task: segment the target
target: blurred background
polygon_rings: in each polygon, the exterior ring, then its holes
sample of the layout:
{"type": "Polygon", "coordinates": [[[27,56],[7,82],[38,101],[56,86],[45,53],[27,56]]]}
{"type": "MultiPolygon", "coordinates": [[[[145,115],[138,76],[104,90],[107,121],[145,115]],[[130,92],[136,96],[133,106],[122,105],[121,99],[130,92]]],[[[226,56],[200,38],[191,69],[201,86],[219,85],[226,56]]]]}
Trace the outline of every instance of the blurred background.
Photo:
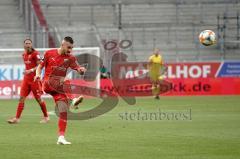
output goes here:
{"type": "MultiPolygon", "coordinates": [[[[32,38],[35,48],[47,48],[58,47],[62,38],[67,35],[73,37],[75,41],[75,47],[100,47],[101,56],[105,65],[109,65],[108,60],[115,51],[121,51],[127,54],[129,61],[146,61],[155,47],[160,48],[165,61],[183,62],[184,61],[212,61],[240,59],[240,0],[120,0],[70,0],[66,1],[50,0],[0,0],[0,10],[1,14],[0,19],[0,48],[5,49],[22,48],[23,40],[27,37],[32,38]],[[206,47],[200,44],[198,40],[198,36],[201,31],[206,29],[213,30],[217,35],[218,40],[217,45],[206,47]],[[104,49],[105,44],[110,45],[109,41],[113,41],[118,44],[115,50],[108,50],[104,49]]],[[[8,51],[7,55],[3,53],[7,51],[1,50],[1,56],[8,56],[16,54],[16,52],[8,51]]],[[[0,63],[5,63],[8,58],[1,58],[0,63]]]]}

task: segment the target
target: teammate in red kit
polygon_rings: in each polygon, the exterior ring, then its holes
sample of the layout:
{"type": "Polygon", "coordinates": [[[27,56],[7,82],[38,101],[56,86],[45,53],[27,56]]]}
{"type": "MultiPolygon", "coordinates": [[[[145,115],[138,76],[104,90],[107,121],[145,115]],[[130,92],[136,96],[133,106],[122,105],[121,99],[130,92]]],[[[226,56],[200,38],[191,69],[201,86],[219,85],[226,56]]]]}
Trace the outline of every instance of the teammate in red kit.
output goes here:
{"type": "MultiPolygon", "coordinates": [[[[81,74],[85,72],[86,71],[84,67],[79,66],[75,57],[71,54],[73,47],[73,39],[70,37],[65,37],[62,42],[61,47],[57,49],[53,49],[45,52],[43,63],[42,61],[37,68],[36,73],[34,80],[36,80],[40,79],[41,71],[45,66],[45,71],[43,81],[43,90],[47,93],[53,96],[55,102],[58,110],[59,111],[58,130],[59,138],[58,136],[57,144],[61,144],[66,145],[71,143],[67,141],[66,140],[64,136],[67,124],[67,113],[70,105],[69,100],[70,100],[67,96],[64,90],[64,81],[68,68],[75,70],[81,74]]],[[[79,96],[75,102],[76,103],[82,102],[81,101],[83,96],[79,96]]]]}
{"type": "Polygon", "coordinates": [[[37,66],[40,62],[41,58],[40,60],[39,52],[35,50],[32,46],[32,42],[31,39],[25,39],[24,42],[24,48],[25,50],[23,54],[22,55],[25,65],[24,78],[22,82],[20,93],[20,97],[17,109],[16,115],[15,117],[8,120],[8,123],[13,124],[19,123],[21,115],[24,108],[25,99],[29,94],[32,90],[32,92],[36,100],[39,104],[43,113],[43,119],[39,122],[42,123],[47,123],[49,120],[45,102],[41,99],[42,91],[41,85],[40,81],[34,81],[35,71],[37,67],[37,66]]]}

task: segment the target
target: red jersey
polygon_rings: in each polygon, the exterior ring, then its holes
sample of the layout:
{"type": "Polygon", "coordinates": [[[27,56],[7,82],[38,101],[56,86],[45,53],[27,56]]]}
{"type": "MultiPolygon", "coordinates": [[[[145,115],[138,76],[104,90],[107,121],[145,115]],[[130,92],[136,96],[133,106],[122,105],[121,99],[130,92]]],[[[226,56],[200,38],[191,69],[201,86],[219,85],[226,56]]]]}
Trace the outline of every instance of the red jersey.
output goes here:
{"type": "MultiPolygon", "coordinates": [[[[40,58],[39,52],[35,50],[34,49],[31,53],[27,53],[26,50],[22,55],[23,60],[25,64],[25,70],[27,70],[37,67],[38,63],[41,59],[40,58]]],[[[25,74],[24,77],[25,78],[33,80],[33,79],[35,75],[35,71],[28,74],[25,74]]]]}
{"type": "Polygon", "coordinates": [[[59,54],[57,49],[53,49],[45,52],[44,59],[42,63],[41,64],[42,67],[45,67],[45,71],[44,78],[45,82],[47,79],[48,81],[50,76],[65,77],[68,69],[69,68],[76,70],[78,70],[80,66],[77,64],[77,60],[76,59],[73,55],[69,54],[59,54]]]}

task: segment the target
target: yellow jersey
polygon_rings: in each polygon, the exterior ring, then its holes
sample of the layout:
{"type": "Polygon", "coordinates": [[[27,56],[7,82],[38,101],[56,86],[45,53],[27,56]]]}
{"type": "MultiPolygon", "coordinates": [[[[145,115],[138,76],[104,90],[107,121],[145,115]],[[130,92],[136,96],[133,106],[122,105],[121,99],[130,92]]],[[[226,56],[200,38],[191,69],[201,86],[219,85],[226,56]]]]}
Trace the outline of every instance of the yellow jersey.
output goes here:
{"type": "Polygon", "coordinates": [[[153,55],[149,57],[149,64],[150,62],[149,67],[149,71],[152,72],[159,72],[160,74],[160,69],[161,69],[163,64],[163,60],[161,55],[155,56],[157,55],[153,55]]]}

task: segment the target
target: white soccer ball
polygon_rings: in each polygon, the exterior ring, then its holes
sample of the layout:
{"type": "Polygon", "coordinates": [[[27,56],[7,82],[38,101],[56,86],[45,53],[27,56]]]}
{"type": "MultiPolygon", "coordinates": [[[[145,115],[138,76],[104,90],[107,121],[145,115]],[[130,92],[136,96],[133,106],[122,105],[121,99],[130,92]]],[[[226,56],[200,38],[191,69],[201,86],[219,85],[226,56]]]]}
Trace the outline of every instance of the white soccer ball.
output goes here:
{"type": "Polygon", "coordinates": [[[206,30],[202,31],[199,35],[199,39],[200,43],[206,46],[208,46],[212,45],[216,43],[216,34],[211,30],[206,30]]]}

